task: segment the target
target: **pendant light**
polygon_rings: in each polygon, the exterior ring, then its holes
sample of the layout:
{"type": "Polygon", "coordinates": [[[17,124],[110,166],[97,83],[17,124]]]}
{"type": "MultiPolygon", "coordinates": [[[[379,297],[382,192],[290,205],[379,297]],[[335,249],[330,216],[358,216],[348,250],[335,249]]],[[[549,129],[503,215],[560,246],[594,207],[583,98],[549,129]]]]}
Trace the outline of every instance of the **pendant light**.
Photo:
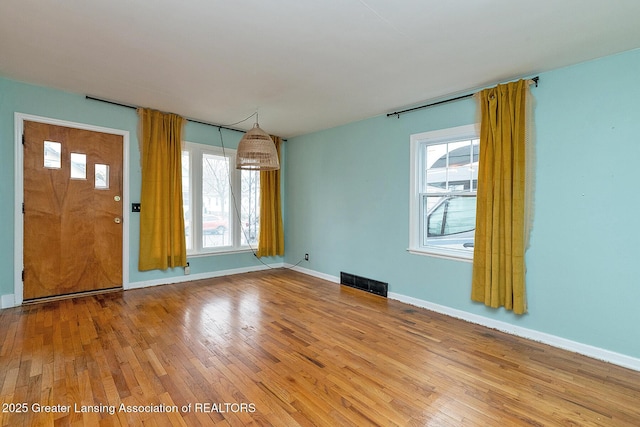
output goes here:
{"type": "Polygon", "coordinates": [[[253,128],[246,133],[242,138],[239,143],[236,154],[236,169],[255,170],[261,171],[276,170],[280,169],[278,154],[274,143],[270,136],[263,130],[259,127],[257,113],[256,114],[256,122],[253,128]]]}

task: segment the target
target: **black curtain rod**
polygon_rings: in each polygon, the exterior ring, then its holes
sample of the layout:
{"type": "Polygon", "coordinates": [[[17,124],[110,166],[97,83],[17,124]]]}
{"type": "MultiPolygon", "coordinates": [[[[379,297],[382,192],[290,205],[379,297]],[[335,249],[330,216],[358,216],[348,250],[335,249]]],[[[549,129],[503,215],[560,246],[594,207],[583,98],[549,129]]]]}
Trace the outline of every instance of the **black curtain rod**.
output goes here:
{"type": "MultiPolygon", "coordinates": [[[[475,94],[473,93],[464,95],[444,100],[424,105],[403,110],[391,113],[387,113],[387,117],[394,116],[400,117],[400,115],[405,113],[438,105],[450,102],[468,98],[472,97],[475,94]]],[[[534,82],[536,87],[538,87],[539,75],[530,79],[534,82]]]]}
{"type": "MultiPolygon", "coordinates": [[[[246,131],[239,129],[232,128],[216,124],[210,123],[188,118],[185,120],[195,123],[216,127],[220,129],[223,129],[237,132],[246,133],[246,131]]],[[[114,105],[137,110],[138,107],[131,105],[124,104],[112,101],[102,99],[86,95],[85,98],[91,100],[97,101],[114,105]]]]}

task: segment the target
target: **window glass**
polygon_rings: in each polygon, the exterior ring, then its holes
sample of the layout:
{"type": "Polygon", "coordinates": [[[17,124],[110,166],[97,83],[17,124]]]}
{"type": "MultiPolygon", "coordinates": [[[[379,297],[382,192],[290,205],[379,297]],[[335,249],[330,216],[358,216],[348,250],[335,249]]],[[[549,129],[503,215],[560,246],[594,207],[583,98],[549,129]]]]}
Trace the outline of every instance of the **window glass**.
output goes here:
{"type": "Polygon", "coordinates": [[[469,140],[446,143],[425,145],[426,177],[424,181],[425,185],[423,191],[428,192],[438,189],[451,192],[476,190],[477,184],[477,171],[479,147],[479,140],[469,140]]]}
{"type": "Polygon", "coordinates": [[[260,171],[242,170],[241,175],[242,201],[242,214],[241,218],[242,222],[242,231],[241,240],[243,245],[249,244],[253,245],[257,245],[259,231],[260,175],[260,171]]]}
{"type": "Polygon", "coordinates": [[[415,135],[411,137],[412,169],[413,174],[410,222],[411,229],[410,240],[410,251],[467,259],[472,259],[475,230],[476,196],[478,174],[479,140],[476,135],[475,127],[472,125],[415,135]]]}
{"type": "Polygon", "coordinates": [[[471,232],[475,230],[476,197],[474,196],[465,197],[461,196],[450,198],[447,203],[447,212],[445,218],[445,233],[449,235],[471,232]]]}
{"type": "Polygon", "coordinates": [[[426,167],[422,192],[425,202],[423,206],[423,218],[426,214],[426,232],[422,239],[423,245],[443,247],[468,251],[472,251],[475,231],[475,205],[476,199],[474,191],[477,186],[477,172],[479,139],[466,139],[435,143],[423,143],[423,163],[426,167]]]}
{"type": "MultiPolygon", "coordinates": [[[[427,224],[427,232],[424,236],[439,236],[444,234],[443,228],[444,224],[444,220],[446,203],[437,204],[439,199],[443,198],[439,196],[433,197],[425,196],[423,199],[426,203],[425,209],[422,210],[427,214],[425,220],[427,224]],[[430,205],[434,208],[429,209],[430,205]]],[[[427,245],[427,240],[423,239],[423,244],[427,245]]]]}
{"type": "Polygon", "coordinates": [[[191,236],[192,231],[191,216],[190,193],[190,151],[182,151],[182,184],[183,206],[185,229],[186,246],[188,251],[192,249],[192,240],[191,236]]]}
{"type": "MultiPolygon", "coordinates": [[[[424,210],[428,213],[426,218],[427,224],[427,232],[426,236],[434,238],[439,237],[450,236],[462,233],[470,233],[474,231],[475,227],[476,199],[475,195],[464,196],[460,195],[458,196],[426,196],[425,198],[439,199],[435,203],[436,207],[431,210],[424,210]]],[[[440,240],[434,240],[430,242],[425,238],[425,244],[439,244],[440,240]]]]}
{"type": "Polygon", "coordinates": [[[205,154],[202,157],[202,230],[203,248],[226,246],[230,245],[230,192],[228,175],[230,168],[229,159],[221,155],[205,154]]]}
{"type": "Polygon", "coordinates": [[[61,169],[61,143],[49,141],[44,141],[44,168],[52,168],[61,169]]]}
{"type": "Polygon", "coordinates": [[[238,251],[257,246],[259,231],[259,204],[260,172],[235,169],[235,150],[185,142],[183,146],[182,164],[183,200],[185,223],[185,234],[188,252],[192,254],[238,251]]]}
{"type": "Polygon", "coordinates": [[[109,189],[109,165],[103,164],[95,164],[94,169],[94,173],[95,177],[94,182],[94,187],[97,189],[109,189]]]}
{"type": "Polygon", "coordinates": [[[86,154],[76,153],[71,153],[70,158],[71,164],[70,175],[71,179],[86,179],[86,154]]]}

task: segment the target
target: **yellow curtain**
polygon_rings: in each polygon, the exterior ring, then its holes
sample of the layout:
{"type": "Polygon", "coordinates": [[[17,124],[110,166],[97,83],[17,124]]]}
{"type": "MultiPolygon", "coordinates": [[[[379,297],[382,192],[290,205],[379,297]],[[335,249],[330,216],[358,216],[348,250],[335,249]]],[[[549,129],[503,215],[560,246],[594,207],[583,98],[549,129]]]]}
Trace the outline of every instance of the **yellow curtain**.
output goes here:
{"type": "Polygon", "coordinates": [[[140,229],[139,271],[156,269],[165,270],[169,268],[186,265],[186,248],[182,194],[182,174],[181,155],[182,131],[185,120],[180,116],[147,109],[139,108],[141,164],[142,174],[140,229]]]}
{"type": "Polygon", "coordinates": [[[529,95],[529,84],[525,79],[481,91],[478,95],[481,115],[480,128],[480,149],[472,287],[472,299],[494,308],[503,306],[517,314],[526,313],[525,282],[525,208],[526,147],[527,99],[529,95]]]}
{"type": "MultiPolygon", "coordinates": [[[[258,257],[269,256],[284,255],[284,234],[281,210],[280,179],[280,170],[260,171],[260,224],[258,250],[256,254],[258,257]]],[[[274,142],[280,158],[281,144],[281,138],[272,136],[274,142]]]]}

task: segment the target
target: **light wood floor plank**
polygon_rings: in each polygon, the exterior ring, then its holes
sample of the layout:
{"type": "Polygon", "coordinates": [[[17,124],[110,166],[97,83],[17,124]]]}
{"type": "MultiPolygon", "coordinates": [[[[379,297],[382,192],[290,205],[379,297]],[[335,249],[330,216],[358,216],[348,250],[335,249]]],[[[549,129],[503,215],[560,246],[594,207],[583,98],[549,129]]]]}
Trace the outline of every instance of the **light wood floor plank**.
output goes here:
{"type": "Polygon", "coordinates": [[[171,285],[46,302],[0,311],[0,404],[26,404],[27,411],[19,413],[13,410],[0,413],[0,426],[307,426],[490,426],[523,425],[640,426],[640,373],[509,335],[284,269],[171,285]],[[57,405],[69,409],[56,412],[37,411],[38,405],[51,408],[57,405]],[[76,406],[109,410],[76,411],[76,406]]]}

